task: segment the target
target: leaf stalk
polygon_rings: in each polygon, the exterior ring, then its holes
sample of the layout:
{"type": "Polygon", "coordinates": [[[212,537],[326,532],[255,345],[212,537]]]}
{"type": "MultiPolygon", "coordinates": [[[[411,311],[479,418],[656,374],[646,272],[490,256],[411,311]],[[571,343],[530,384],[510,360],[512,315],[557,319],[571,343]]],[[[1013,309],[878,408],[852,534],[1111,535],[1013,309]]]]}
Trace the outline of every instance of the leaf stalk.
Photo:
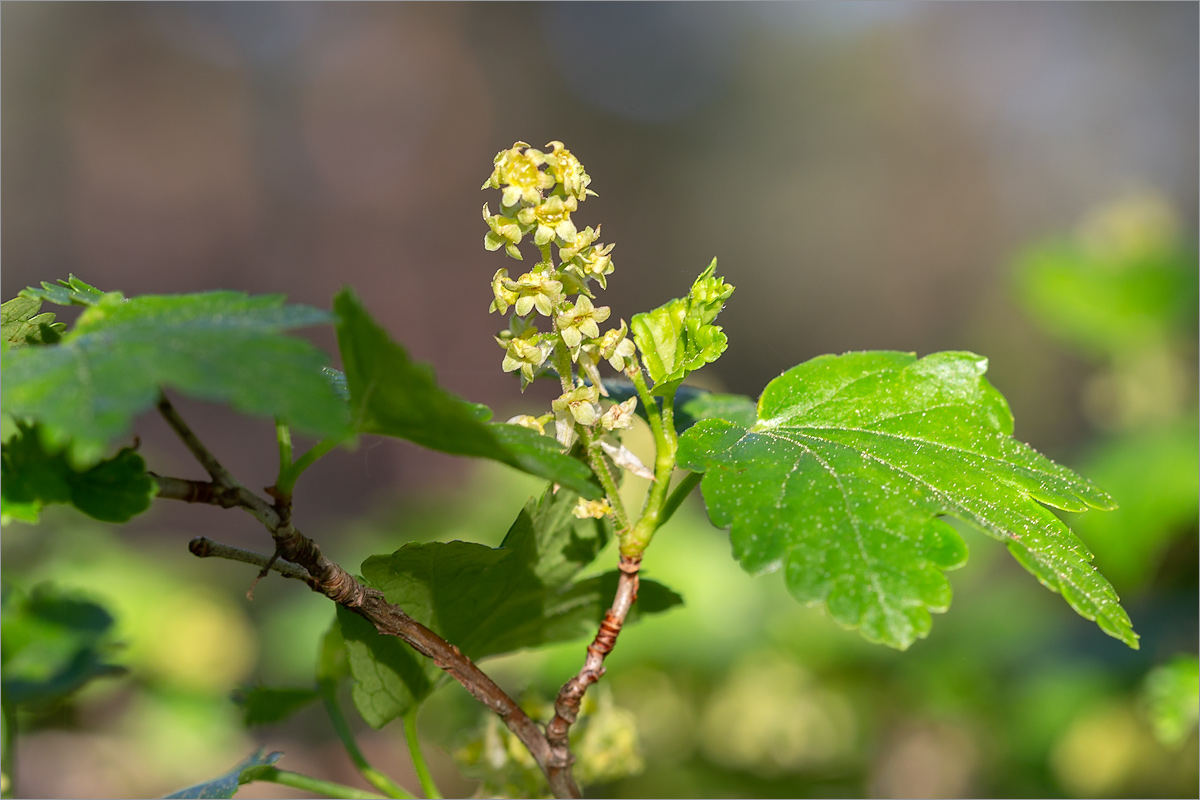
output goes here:
{"type": "Polygon", "coordinates": [[[405,736],[415,770],[425,796],[431,800],[441,800],[442,796],[435,783],[421,749],[417,728],[417,714],[420,706],[415,706],[405,713],[403,719],[405,736]]]}

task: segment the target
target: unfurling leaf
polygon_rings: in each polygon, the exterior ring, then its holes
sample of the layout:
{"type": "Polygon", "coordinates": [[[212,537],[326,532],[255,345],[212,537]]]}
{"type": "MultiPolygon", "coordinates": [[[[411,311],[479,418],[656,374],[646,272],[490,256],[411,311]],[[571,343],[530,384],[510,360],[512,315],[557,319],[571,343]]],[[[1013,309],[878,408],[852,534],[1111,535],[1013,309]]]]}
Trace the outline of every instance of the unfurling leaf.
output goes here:
{"type": "Polygon", "coordinates": [[[631,321],[631,330],[644,364],[655,384],[651,392],[656,395],[669,395],[688,374],[717,359],[726,350],[727,338],[720,327],[712,323],[735,288],[714,276],[716,262],[715,258],[693,285],[687,297],[673,300],[655,310],[635,315],[631,321]]]}
{"type": "Polygon", "coordinates": [[[948,352],[920,358],[901,352],[862,352],[811,359],[770,382],[760,399],[757,422],[749,427],[722,420],[701,421],[680,438],[679,466],[705,473],[701,487],[713,524],[730,527],[734,554],[749,573],[785,568],[788,590],[801,602],[825,605],[834,620],[860,629],[865,638],[903,648],[929,633],[931,611],[944,611],[950,603],[950,585],[942,572],[964,564],[967,549],[958,534],[938,517],[953,516],[1008,544],[1013,556],[1049,588],[1062,594],[1075,610],[1133,648],[1138,640],[1111,584],[1090,565],[1091,554],[1046,505],[1072,511],[1115,507],[1110,496],[1011,437],[1012,419],[1004,398],[983,378],[987,360],[970,353],[948,352]]]}

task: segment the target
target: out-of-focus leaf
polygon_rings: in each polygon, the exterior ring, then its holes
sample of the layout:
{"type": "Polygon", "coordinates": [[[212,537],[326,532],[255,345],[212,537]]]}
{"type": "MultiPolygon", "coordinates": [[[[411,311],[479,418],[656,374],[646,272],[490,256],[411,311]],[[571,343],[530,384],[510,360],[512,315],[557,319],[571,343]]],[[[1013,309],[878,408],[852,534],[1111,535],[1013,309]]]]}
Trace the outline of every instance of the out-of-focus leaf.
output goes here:
{"type": "Polygon", "coordinates": [[[271,724],[285,720],[320,696],[315,688],[289,688],[251,687],[234,694],[234,701],[243,709],[243,723],[247,726],[271,724]]]}
{"type": "Polygon", "coordinates": [[[1082,459],[1079,469],[1113,493],[1121,506],[1108,514],[1085,514],[1074,522],[1074,527],[1096,552],[1097,563],[1122,591],[1143,588],[1152,577],[1165,549],[1176,536],[1195,536],[1198,513],[1197,487],[1200,483],[1200,427],[1193,417],[1164,427],[1127,434],[1101,443],[1082,459]]]}
{"type": "Polygon", "coordinates": [[[57,344],[4,350],[1,394],[4,411],[18,419],[40,422],[47,442],[68,443],[68,458],[81,469],[99,461],[111,441],[128,433],[135,416],[153,406],[161,388],[172,388],[199,399],[228,403],[244,413],[283,418],[305,432],[325,436],[348,436],[347,407],[320,371],[326,356],[306,341],[284,334],[286,330],[330,322],[329,313],[303,306],[284,306],[282,296],[251,297],[239,292],[214,292],[190,295],[148,295],[125,300],[117,293],[106,294],[85,310],[74,327],[57,344]]]}
{"type": "Polygon", "coordinates": [[[1007,544],[1015,558],[1049,588],[1062,594],[1076,611],[1133,648],[1138,641],[1111,585],[1090,564],[1091,553],[1045,505],[1076,511],[1114,506],[1106,493],[1012,438],[1012,418],[1004,398],[983,378],[987,360],[967,352],[938,353],[922,358],[900,352],[862,352],[818,357],[793,368],[769,384],[759,401],[758,422],[748,428],[721,419],[698,423],[680,438],[679,466],[705,473],[701,488],[713,523],[730,527],[735,556],[751,574],[785,567],[787,587],[801,603],[823,603],[835,620],[873,640],[903,649],[929,632],[931,611],[944,611],[950,603],[950,586],[942,572],[964,564],[967,549],[958,534],[938,516],[951,514],[1007,544]]]}
{"type": "Polygon", "coordinates": [[[1146,677],[1143,692],[1158,739],[1169,746],[1179,746],[1196,727],[1200,716],[1200,661],[1193,655],[1177,657],[1168,663],[1153,669],[1146,677]]]}
{"type": "Polygon", "coordinates": [[[322,637],[316,670],[316,679],[319,684],[335,684],[349,673],[349,668],[344,640],[342,636],[340,623],[334,618],[326,634],[322,637]]]}
{"type": "Polygon", "coordinates": [[[147,510],[157,493],[157,483],[147,474],[143,458],[130,448],[124,448],[114,456],[83,470],[75,470],[62,451],[51,455],[46,450],[36,428],[18,424],[19,435],[4,444],[0,461],[0,518],[14,517],[29,522],[36,522],[42,506],[53,503],[70,504],[89,516],[107,522],[124,522],[147,510]]]}
{"type": "MultiPolygon", "coordinates": [[[[408,613],[475,659],[594,634],[616,591],[616,571],[571,584],[573,577],[594,558],[611,534],[606,521],[577,519],[570,513],[578,496],[562,488],[529,501],[498,548],[464,542],[410,544],[388,556],[373,556],[362,564],[367,582],[408,613]]],[[[378,635],[371,625],[350,612],[338,611],[355,681],[354,701],[366,720],[378,728],[426,697],[442,678],[441,670],[396,638],[378,635]]],[[[676,594],[652,581],[642,581],[634,614],[660,612],[682,601],[676,594]]]]}
{"type": "Polygon", "coordinates": [[[1019,300],[1045,329],[1070,344],[1096,355],[1115,354],[1162,341],[1186,319],[1195,319],[1198,270],[1195,251],[1161,228],[1155,210],[1136,199],[1100,211],[1101,216],[1088,223],[1093,235],[1036,244],[1017,257],[1014,276],[1019,300]],[[1108,241],[1093,241],[1096,233],[1108,241]]]}
{"type": "Polygon", "coordinates": [[[96,603],[65,594],[44,583],[27,595],[8,586],[3,587],[3,604],[0,619],[0,660],[2,664],[2,689],[5,702],[20,704],[43,704],[59,700],[95,678],[121,673],[124,669],[109,662],[113,617],[96,603]]]}
{"type": "Polygon", "coordinates": [[[165,800],[188,799],[205,800],[234,798],[240,785],[239,777],[244,770],[255,767],[272,765],[283,756],[282,752],[265,753],[265,750],[260,748],[228,772],[209,781],[186,788],[166,796],[165,800]]]}
{"type": "Polygon", "coordinates": [[[469,402],[438,386],[431,366],[413,361],[368,314],[351,290],[344,290],[335,297],[334,308],[338,316],[338,339],[351,401],[353,423],[358,432],[400,437],[437,451],[494,460],[564,485],[587,497],[596,498],[603,494],[586,465],[567,456],[555,440],[518,425],[488,423],[492,412],[485,406],[469,402]]]}
{"type": "Polygon", "coordinates": [[[733,287],[714,275],[717,262],[715,258],[694,283],[687,297],[673,300],[653,311],[633,315],[630,327],[642,361],[654,382],[652,393],[658,395],[671,394],[688,374],[717,359],[727,347],[727,338],[720,327],[712,323],[733,291],[733,287]]]}
{"type": "Polygon", "coordinates": [[[47,344],[57,342],[65,328],[65,324],[54,321],[55,317],[54,313],[38,313],[42,302],[38,299],[23,296],[19,296],[0,305],[0,337],[12,347],[18,347],[33,344],[47,344]]]}
{"type": "Polygon", "coordinates": [[[349,402],[350,397],[345,374],[338,370],[328,367],[323,367],[321,371],[335,391],[339,397],[345,401],[349,402]]]}

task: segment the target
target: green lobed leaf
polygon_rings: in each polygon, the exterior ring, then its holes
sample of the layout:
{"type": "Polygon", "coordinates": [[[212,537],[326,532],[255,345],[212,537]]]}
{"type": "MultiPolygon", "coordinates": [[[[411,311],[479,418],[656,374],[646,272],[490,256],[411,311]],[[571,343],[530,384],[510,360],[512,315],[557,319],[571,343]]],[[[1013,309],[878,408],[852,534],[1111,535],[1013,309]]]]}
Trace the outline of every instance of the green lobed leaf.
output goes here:
{"type": "Polygon", "coordinates": [[[818,357],[793,368],[768,384],[759,402],[757,422],[749,428],[722,420],[702,421],[680,438],[679,466],[705,473],[701,488],[713,523],[730,527],[734,555],[748,572],[760,573],[783,567],[790,592],[800,602],[825,605],[833,619],[873,640],[903,649],[929,632],[932,613],[946,610],[952,593],[944,572],[965,563],[966,544],[940,516],[951,515],[1008,544],[1015,558],[1049,588],[1062,594],[1076,611],[1133,648],[1138,640],[1112,586],[1092,567],[1088,550],[1045,505],[1072,511],[1114,507],[1113,499],[1090,483],[1012,438],[1012,418],[1004,399],[985,379],[986,359],[964,352],[937,353],[920,359],[909,353],[877,351],[818,357]]]}
{"type": "Polygon", "coordinates": [[[344,290],[335,297],[334,309],[338,316],[338,336],[355,428],[360,432],[399,437],[437,451],[494,460],[560,484],[593,499],[603,495],[587,465],[564,454],[556,440],[518,425],[487,423],[492,413],[486,406],[468,402],[438,386],[431,366],[413,361],[368,314],[352,291],[344,290]]]}
{"type": "Polygon", "coordinates": [[[242,708],[244,725],[251,726],[271,724],[283,721],[318,698],[319,694],[315,688],[285,688],[256,686],[235,692],[233,698],[235,703],[242,708]]]}
{"type": "Polygon", "coordinates": [[[21,704],[45,704],[61,699],[94,679],[123,672],[122,668],[109,662],[113,618],[104,608],[93,602],[63,592],[48,584],[39,584],[28,595],[7,585],[3,587],[2,612],[0,616],[0,652],[2,656],[2,691],[5,702],[21,704]]]}
{"type": "Polygon", "coordinates": [[[1166,745],[1176,747],[1182,744],[1196,727],[1200,716],[1200,662],[1195,655],[1181,655],[1152,670],[1145,679],[1143,693],[1151,718],[1157,738],[1166,745]]]}
{"type": "Polygon", "coordinates": [[[74,327],[57,344],[4,351],[2,401],[5,412],[13,417],[42,423],[44,439],[58,443],[69,441],[68,457],[80,469],[98,462],[111,441],[128,433],[134,417],[155,404],[161,388],[172,388],[205,401],[226,402],[244,413],[283,418],[304,432],[324,436],[349,436],[346,405],[320,371],[326,356],[303,339],[285,335],[286,330],[330,322],[329,313],[305,306],[285,306],[281,295],[250,297],[241,292],[214,292],[188,295],[148,295],[125,300],[117,293],[106,294],[85,310],[74,327]]]}
{"type": "MultiPolygon", "coordinates": [[[[616,591],[617,571],[572,583],[574,576],[593,560],[612,534],[608,522],[577,519],[570,513],[578,496],[562,488],[527,503],[498,549],[461,541],[409,544],[389,556],[372,556],[362,564],[366,583],[384,592],[386,598],[474,659],[594,634],[616,591]]],[[[362,716],[377,728],[424,700],[442,678],[441,669],[396,638],[379,635],[367,621],[339,608],[339,616],[354,681],[353,698],[362,716]]],[[[642,580],[635,612],[656,613],[682,602],[678,596],[660,584],[642,580]]]]}
{"type": "Polygon", "coordinates": [[[64,323],[54,321],[55,317],[54,313],[39,313],[41,305],[40,299],[21,296],[0,304],[0,338],[11,347],[18,347],[34,344],[50,344],[58,341],[66,327],[64,323]]]}
{"type": "Polygon", "coordinates": [[[727,338],[720,327],[712,323],[735,288],[714,276],[717,262],[715,258],[694,283],[687,297],[673,300],[655,310],[634,315],[629,325],[643,362],[654,383],[652,394],[669,395],[688,374],[717,359],[727,347],[727,338]]]}
{"type": "Polygon", "coordinates": [[[283,756],[282,752],[266,753],[261,747],[229,771],[209,781],[186,788],[166,796],[165,800],[190,799],[204,800],[234,798],[240,785],[239,778],[243,771],[256,767],[273,765],[283,756]]]}
{"type": "Polygon", "coordinates": [[[124,522],[147,510],[157,493],[157,484],[146,471],[144,459],[132,448],[124,448],[115,455],[83,470],[75,469],[62,451],[51,454],[45,447],[37,428],[18,423],[18,435],[4,443],[0,457],[0,518],[10,517],[37,523],[41,507],[54,503],[70,504],[91,517],[106,522],[124,522]]]}

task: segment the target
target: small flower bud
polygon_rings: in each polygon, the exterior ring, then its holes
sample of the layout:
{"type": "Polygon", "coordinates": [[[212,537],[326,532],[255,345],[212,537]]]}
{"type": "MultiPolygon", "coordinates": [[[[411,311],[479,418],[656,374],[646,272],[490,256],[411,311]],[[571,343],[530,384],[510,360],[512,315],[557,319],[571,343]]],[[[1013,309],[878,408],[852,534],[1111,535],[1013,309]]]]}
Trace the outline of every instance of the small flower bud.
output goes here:
{"type": "Polygon", "coordinates": [[[632,397],[624,402],[610,406],[600,418],[601,426],[608,431],[627,429],[632,428],[632,422],[637,403],[637,397],[632,397]]]}
{"type": "Polygon", "coordinates": [[[545,434],[544,424],[540,419],[529,415],[518,415],[507,420],[507,424],[514,424],[534,430],[543,435],[545,434]]]}
{"type": "Polygon", "coordinates": [[[606,497],[599,500],[587,500],[581,497],[572,511],[573,515],[580,519],[594,518],[599,519],[604,517],[612,512],[611,505],[606,497]]]}
{"type": "Polygon", "coordinates": [[[592,180],[578,159],[565,148],[562,142],[552,141],[546,145],[551,152],[544,154],[547,171],[562,188],[565,195],[580,201],[584,200],[588,194],[596,195],[587,188],[592,180]]]}

